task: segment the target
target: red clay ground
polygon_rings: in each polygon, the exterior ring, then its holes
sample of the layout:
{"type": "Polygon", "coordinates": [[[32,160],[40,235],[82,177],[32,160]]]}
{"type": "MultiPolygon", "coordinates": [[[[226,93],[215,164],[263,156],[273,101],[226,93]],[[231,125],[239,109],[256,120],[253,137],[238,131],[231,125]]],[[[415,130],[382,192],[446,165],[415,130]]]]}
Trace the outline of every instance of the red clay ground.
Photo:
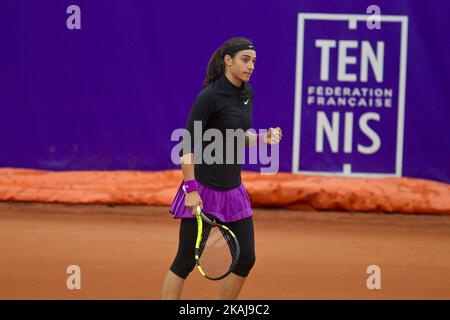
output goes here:
{"type": "MultiPolygon", "coordinates": [[[[256,250],[257,262],[241,294],[242,299],[450,299],[450,217],[390,214],[310,213],[293,211],[255,209],[256,250]],[[366,286],[368,265],[378,265],[381,269],[381,290],[369,290],[366,286]]],[[[0,203],[0,299],[159,299],[163,279],[177,249],[178,221],[172,219],[166,207],[44,204],[36,203],[0,203]],[[67,290],[66,285],[66,267],[77,264],[81,269],[81,290],[67,290]]],[[[184,299],[216,299],[219,283],[204,280],[195,269],[185,284],[184,299]]]]}

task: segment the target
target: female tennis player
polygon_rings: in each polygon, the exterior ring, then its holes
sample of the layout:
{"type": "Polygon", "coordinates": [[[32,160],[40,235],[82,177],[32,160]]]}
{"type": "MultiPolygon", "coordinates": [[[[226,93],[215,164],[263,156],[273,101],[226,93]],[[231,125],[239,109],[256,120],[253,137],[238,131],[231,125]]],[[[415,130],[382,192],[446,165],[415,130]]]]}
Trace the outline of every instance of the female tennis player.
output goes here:
{"type": "MultiPolygon", "coordinates": [[[[220,291],[220,299],[237,299],[245,280],[255,263],[254,233],[251,204],[248,194],[241,181],[241,165],[238,161],[226,162],[227,150],[224,143],[223,161],[210,164],[194,161],[202,150],[198,151],[192,147],[193,152],[188,153],[183,149],[181,153],[181,165],[184,179],[169,210],[175,217],[180,219],[179,244],[178,251],[164,281],[162,299],[180,299],[185,279],[195,267],[194,249],[197,236],[197,224],[193,212],[198,205],[205,213],[233,231],[239,241],[240,251],[239,259],[229,275],[224,279],[220,291]]],[[[214,52],[209,62],[203,90],[199,93],[192,107],[186,126],[187,131],[194,137],[194,121],[201,121],[202,132],[212,128],[219,130],[225,138],[226,129],[242,129],[245,133],[245,146],[254,146],[258,143],[275,144],[281,140],[282,132],[280,128],[271,128],[261,136],[248,131],[252,124],[253,90],[248,82],[255,68],[256,52],[251,40],[243,38],[233,38],[228,40],[214,52]]],[[[209,143],[204,141],[201,143],[203,150],[209,143]]],[[[190,139],[191,146],[194,146],[193,139],[190,139]]],[[[238,153],[235,147],[234,156],[238,153]]]]}

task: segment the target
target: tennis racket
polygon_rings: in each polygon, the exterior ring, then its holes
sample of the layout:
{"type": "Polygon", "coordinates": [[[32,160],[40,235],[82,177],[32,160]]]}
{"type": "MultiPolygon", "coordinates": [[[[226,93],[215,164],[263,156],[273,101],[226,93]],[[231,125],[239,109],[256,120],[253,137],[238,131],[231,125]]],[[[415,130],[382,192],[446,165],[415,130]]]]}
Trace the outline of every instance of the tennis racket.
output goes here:
{"type": "Polygon", "coordinates": [[[195,247],[195,259],[198,270],[204,277],[210,280],[219,280],[225,278],[232,270],[239,258],[240,250],[239,243],[234,233],[227,227],[209,219],[202,213],[201,208],[197,205],[195,212],[198,228],[197,237],[195,247]]]}

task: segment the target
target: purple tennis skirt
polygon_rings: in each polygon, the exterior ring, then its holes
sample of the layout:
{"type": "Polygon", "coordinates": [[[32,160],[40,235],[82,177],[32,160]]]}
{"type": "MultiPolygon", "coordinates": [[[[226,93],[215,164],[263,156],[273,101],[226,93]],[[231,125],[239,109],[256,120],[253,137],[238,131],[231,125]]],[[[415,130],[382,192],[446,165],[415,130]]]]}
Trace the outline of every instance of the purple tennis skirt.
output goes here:
{"type": "MultiPolygon", "coordinates": [[[[249,196],[242,183],[240,186],[230,190],[222,191],[212,189],[205,186],[198,181],[198,191],[203,203],[203,212],[209,216],[211,216],[223,222],[231,222],[238,221],[253,215],[249,196]]],[[[181,184],[170,207],[169,211],[173,214],[174,218],[194,218],[194,216],[190,210],[185,206],[185,195],[181,184]]]]}

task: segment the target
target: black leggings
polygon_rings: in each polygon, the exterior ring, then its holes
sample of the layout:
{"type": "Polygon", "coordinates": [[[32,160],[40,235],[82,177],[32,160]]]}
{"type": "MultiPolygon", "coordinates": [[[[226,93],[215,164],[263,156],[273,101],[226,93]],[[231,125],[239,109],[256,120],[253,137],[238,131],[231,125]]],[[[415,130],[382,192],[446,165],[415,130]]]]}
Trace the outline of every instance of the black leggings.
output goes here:
{"type": "MultiPolygon", "coordinates": [[[[177,254],[170,268],[171,271],[181,278],[186,279],[189,274],[195,267],[195,260],[194,253],[197,234],[197,223],[196,219],[181,219],[179,237],[179,245],[177,254]]],[[[235,267],[232,270],[233,273],[242,277],[247,277],[255,262],[254,235],[253,221],[251,217],[238,221],[226,223],[221,223],[231,229],[238,239],[240,247],[240,255],[239,260],[235,267]]]]}

